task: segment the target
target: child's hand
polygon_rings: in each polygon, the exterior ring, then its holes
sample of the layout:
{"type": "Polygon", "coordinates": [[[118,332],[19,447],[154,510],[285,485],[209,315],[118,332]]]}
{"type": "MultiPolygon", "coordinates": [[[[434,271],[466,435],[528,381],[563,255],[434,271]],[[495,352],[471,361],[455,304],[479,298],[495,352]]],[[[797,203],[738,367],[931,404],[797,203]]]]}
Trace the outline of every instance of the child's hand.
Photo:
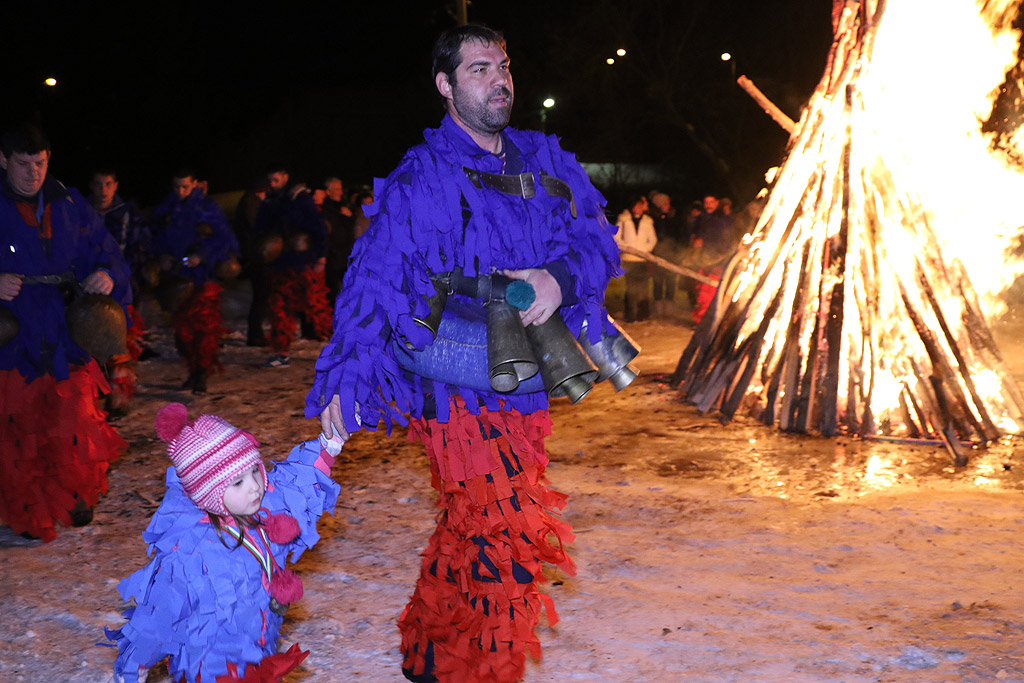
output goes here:
{"type": "Polygon", "coordinates": [[[341,451],[345,441],[340,435],[336,434],[329,438],[323,432],[319,436],[319,441],[321,448],[321,452],[313,466],[329,477],[331,476],[331,468],[336,457],[341,451]]]}
{"type": "Polygon", "coordinates": [[[336,434],[329,438],[324,433],[320,433],[319,440],[322,448],[329,453],[332,457],[336,457],[340,453],[345,442],[338,434],[336,434]]]}

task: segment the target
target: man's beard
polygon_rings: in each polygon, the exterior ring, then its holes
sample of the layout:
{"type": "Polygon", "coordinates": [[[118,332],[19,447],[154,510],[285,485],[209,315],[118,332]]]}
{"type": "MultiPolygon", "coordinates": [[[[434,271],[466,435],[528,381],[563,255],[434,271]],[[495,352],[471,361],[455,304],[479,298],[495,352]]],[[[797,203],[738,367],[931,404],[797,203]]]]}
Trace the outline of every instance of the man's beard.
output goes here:
{"type": "Polygon", "coordinates": [[[488,99],[497,95],[507,97],[508,103],[506,107],[499,109],[494,109],[488,106],[487,101],[481,102],[475,102],[464,96],[459,88],[455,87],[452,91],[454,107],[460,118],[467,124],[480,131],[493,134],[501,131],[508,125],[510,118],[513,101],[513,94],[508,88],[503,87],[490,95],[488,99]]]}

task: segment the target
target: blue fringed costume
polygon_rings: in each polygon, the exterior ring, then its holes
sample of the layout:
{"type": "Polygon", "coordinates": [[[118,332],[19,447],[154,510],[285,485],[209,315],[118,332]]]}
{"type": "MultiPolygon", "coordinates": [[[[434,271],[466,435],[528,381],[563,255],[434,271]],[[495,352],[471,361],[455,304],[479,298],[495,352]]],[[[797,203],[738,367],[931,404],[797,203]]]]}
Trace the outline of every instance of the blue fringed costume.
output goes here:
{"type": "Polygon", "coordinates": [[[97,399],[110,388],[97,363],[72,339],[66,319],[65,292],[58,282],[45,279],[64,276],[79,283],[98,270],[108,274],[115,285],[110,295],[124,306],[131,302],[128,269],[119,248],[97,214],[74,188],[67,188],[48,174],[38,195],[28,199],[15,194],[5,174],[0,174],[0,273],[17,273],[27,278],[15,299],[0,302],[0,312],[17,320],[17,334],[0,348],[0,521],[19,533],[26,533],[50,541],[56,537],[55,523],[72,524],[71,512],[78,503],[92,508],[107,489],[107,468],[126,445],[100,411],[97,399]]]}
{"type": "MultiPolygon", "coordinates": [[[[564,506],[565,496],[546,488],[544,438],[550,431],[546,392],[502,394],[443,383],[403,370],[399,361],[406,348],[424,349],[432,334],[418,322],[429,314],[427,299],[436,293],[430,276],[461,268],[467,277],[509,269],[544,268],[557,280],[563,296],[559,313],[575,336],[585,323],[594,342],[608,321],[603,299],[608,280],[621,272],[613,232],[604,215],[604,200],[573,155],[562,150],[554,136],[508,128],[502,131],[502,156],[484,150],[448,115],[439,128],[424,131],[425,142],[411,149],[388,179],[376,182],[369,231],[358,240],[335,307],[334,335],[317,361],[315,383],[307,399],[306,417],[317,417],[337,394],[348,432],[410,420],[409,437],[423,442],[430,460],[434,486],[440,493],[438,527],[424,554],[416,591],[399,621],[406,676],[412,680],[472,683],[510,682],[521,677],[527,653],[539,657],[540,649],[534,630],[544,607],[552,624],[556,619],[549,599],[536,588],[544,579],[540,560],[552,562],[571,574],[575,569],[562,544],[572,541],[571,529],[551,511],[564,506]],[[515,175],[533,172],[537,187],[532,197],[504,193],[473,183],[474,173],[515,175]],[[540,181],[545,175],[561,180],[571,189],[571,198],[550,195],[540,181]]],[[[452,315],[453,301],[467,308],[479,304],[454,292],[444,315],[452,315]]]]}
{"type": "Polygon", "coordinates": [[[238,242],[223,211],[214,200],[206,196],[201,188],[197,187],[183,200],[173,191],[154,211],[150,218],[153,256],[164,261],[161,278],[173,283],[176,277],[191,281],[190,295],[172,312],[177,345],[189,369],[190,375],[185,388],[205,390],[206,376],[209,372],[222,370],[219,358],[219,342],[229,331],[223,324],[220,296],[223,288],[216,280],[217,265],[239,253],[238,242]],[[191,255],[199,256],[200,262],[195,266],[186,266],[181,262],[191,255]]]}
{"type": "MultiPolygon", "coordinates": [[[[205,513],[186,494],[173,467],[167,469],[167,493],[144,534],[152,561],[119,584],[119,591],[126,601],[134,599],[137,605],[124,612],[129,622],[107,635],[119,649],[114,671],[128,683],[137,682],[139,668],[150,668],[166,656],[173,681],[212,683],[237,669],[237,676],[244,677],[247,666],[258,664],[276,653],[282,618],[272,610],[266,574],[256,556],[224,534],[230,548],[224,545],[205,513]]],[[[326,474],[332,459],[315,440],[297,445],[287,458],[268,471],[269,486],[263,498],[261,515],[284,513],[296,518],[300,535],[287,545],[270,542],[261,534],[248,534],[258,550],[265,554],[268,544],[275,568],[284,569],[286,558],[293,562],[319,541],[316,524],[322,514],[333,510],[340,487],[326,474]]]]}

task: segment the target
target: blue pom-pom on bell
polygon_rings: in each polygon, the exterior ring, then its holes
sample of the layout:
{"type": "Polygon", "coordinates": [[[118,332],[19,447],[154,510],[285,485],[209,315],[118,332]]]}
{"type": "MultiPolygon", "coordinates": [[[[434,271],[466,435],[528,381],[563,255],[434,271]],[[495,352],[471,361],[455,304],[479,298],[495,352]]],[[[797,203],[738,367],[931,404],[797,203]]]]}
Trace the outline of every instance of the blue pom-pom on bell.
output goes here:
{"type": "Polygon", "coordinates": [[[533,286],[528,282],[521,280],[514,280],[506,286],[505,296],[506,302],[513,307],[522,310],[526,310],[534,302],[536,295],[533,286]]]}

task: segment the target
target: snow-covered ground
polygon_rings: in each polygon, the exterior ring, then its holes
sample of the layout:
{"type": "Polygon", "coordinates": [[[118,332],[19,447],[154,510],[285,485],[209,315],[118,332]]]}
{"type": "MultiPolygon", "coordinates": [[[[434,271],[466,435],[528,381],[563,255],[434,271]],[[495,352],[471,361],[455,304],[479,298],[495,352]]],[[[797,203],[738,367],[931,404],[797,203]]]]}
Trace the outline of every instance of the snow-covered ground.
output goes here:
{"type": "MultiPolygon", "coordinates": [[[[580,571],[574,579],[552,571],[549,587],[562,621],[555,627],[542,626],[543,662],[529,666],[526,682],[823,681],[1024,681],[1024,524],[1021,517],[1024,464],[1015,441],[974,453],[966,470],[953,470],[942,448],[780,434],[743,418],[725,426],[681,403],[664,384],[692,331],[679,317],[626,326],[643,348],[640,379],[619,395],[603,385],[577,405],[554,404],[549,476],[554,487],[571,495],[566,517],[579,535],[572,549],[580,571]]],[[[106,682],[115,650],[96,646],[106,626],[121,623],[117,582],[147,561],[140,534],[161,497],[166,454],[151,425],[155,412],[168,401],[184,401],[193,415],[215,413],[256,434],[268,458],[281,459],[296,442],[316,436],[318,426],[301,415],[319,343],[300,341],[290,368],[262,369],[266,351],[245,346],[241,320],[228,303],[234,333],[222,350],[226,374],[210,379],[209,393],[198,398],[177,388],[185,376],[163,321],[150,315],[160,357],[139,364],[140,387],[131,413],[116,423],[130,447],[110,473],[109,490],[89,527],[64,530],[55,542],[0,548],[0,682],[106,682]]],[[[304,581],[305,597],[289,611],[284,633],[312,653],[287,683],[401,682],[396,621],[418,572],[418,554],[432,530],[434,498],[423,453],[398,430],[391,436],[362,433],[351,441],[333,469],[343,491],[336,513],[321,523],[323,541],[296,566],[304,581]]],[[[1024,360],[1017,362],[1024,325],[996,327],[1016,379],[1024,380],[1024,360]]],[[[167,682],[166,671],[154,670],[150,682],[167,682]]]]}

